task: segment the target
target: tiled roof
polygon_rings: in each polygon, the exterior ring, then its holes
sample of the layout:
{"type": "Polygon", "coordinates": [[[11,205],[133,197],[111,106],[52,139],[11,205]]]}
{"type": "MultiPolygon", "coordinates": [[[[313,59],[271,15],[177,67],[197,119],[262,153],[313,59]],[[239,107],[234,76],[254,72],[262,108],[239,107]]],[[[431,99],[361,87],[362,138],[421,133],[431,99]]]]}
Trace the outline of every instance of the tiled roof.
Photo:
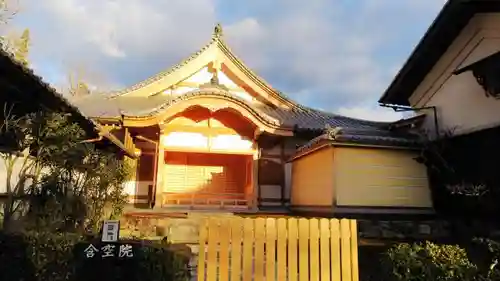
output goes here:
{"type": "Polygon", "coordinates": [[[91,94],[89,95],[77,97],[70,101],[81,110],[84,114],[93,118],[119,118],[125,111],[130,113],[137,112],[139,116],[141,111],[147,111],[157,107],[166,102],[171,97],[159,95],[145,98],[143,97],[131,97],[127,96],[119,97],[113,97],[103,94],[91,94]]]}
{"type": "Polygon", "coordinates": [[[199,50],[191,54],[190,56],[166,70],[159,73],[147,79],[128,87],[112,93],[107,94],[116,97],[118,97],[129,92],[139,89],[147,85],[155,82],[169,75],[179,69],[185,66],[185,65],[199,57],[199,56],[213,45],[218,43],[220,39],[217,37],[213,37],[210,41],[199,50]]]}
{"type": "Polygon", "coordinates": [[[91,95],[82,97],[72,101],[85,115],[97,118],[119,118],[122,116],[133,116],[137,117],[150,116],[172,105],[185,100],[197,97],[209,96],[216,97],[223,97],[241,105],[254,112],[262,121],[271,125],[286,128],[294,128],[297,130],[323,130],[327,127],[338,127],[355,128],[369,130],[385,130],[390,123],[369,121],[351,118],[335,114],[304,107],[300,107],[293,110],[289,110],[271,107],[266,105],[258,105],[250,104],[246,101],[221,89],[211,88],[207,89],[201,89],[177,96],[156,95],[148,97],[132,97],[126,96],[112,97],[108,95],[91,95]]]}
{"type": "Polygon", "coordinates": [[[39,76],[34,73],[33,70],[21,64],[15,60],[7,53],[0,48],[0,66],[1,64],[0,74],[8,80],[8,82],[16,86],[17,92],[11,94],[8,90],[3,92],[1,101],[5,103],[13,103],[22,102],[22,106],[18,107],[25,111],[21,114],[37,111],[44,108],[52,111],[70,113],[72,117],[90,136],[96,136],[100,134],[117,146],[130,156],[135,157],[133,152],[128,151],[116,137],[107,131],[103,131],[99,124],[84,114],[79,109],[47,83],[39,76]]]}
{"type": "Polygon", "coordinates": [[[10,81],[9,83],[15,84],[19,92],[13,93],[6,91],[3,92],[2,102],[24,102],[22,108],[28,111],[33,110],[38,110],[41,108],[46,108],[50,110],[70,113],[75,117],[84,130],[92,134],[96,133],[96,129],[92,120],[83,115],[79,109],[73,105],[54,88],[47,83],[39,76],[34,73],[32,69],[18,62],[14,59],[6,52],[0,48],[0,65],[2,65],[1,75],[10,81]],[[25,104],[28,99],[31,103],[25,104]],[[21,94],[25,96],[18,96],[21,94]],[[17,96],[11,96],[15,94],[17,96]]]}
{"type": "Polygon", "coordinates": [[[421,142],[420,136],[406,132],[397,132],[386,129],[363,129],[351,127],[336,127],[336,128],[325,129],[325,133],[313,139],[297,149],[296,151],[296,155],[304,153],[326,142],[349,143],[372,145],[378,145],[400,147],[418,147],[421,142]]]}
{"type": "Polygon", "coordinates": [[[96,118],[119,118],[125,115],[138,117],[152,115],[157,111],[183,100],[197,96],[212,95],[224,96],[251,109],[255,114],[271,125],[300,130],[312,130],[319,131],[324,130],[325,126],[338,127],[338,126],[371,129],[386,128],[389,123],[374,122],[350,118],[302,106],[289,98],[283,93],[273,88],[243,63],[231,50],[223,39],[221,25],[216,25],[211,41],[189,57],[173,67],[137,84],[119,91],[106,94],[84,96],[72,102],[87,115],[96,118]],[[178,96],[155,95],[147,97],[133,97],[126,94],[160,80],[178,70],[197,58],[211,47],[216,47],[221,51],[250,78],[277,95],[285,103],[291,105],[292,110],[278,109],[263,105],[257,106],[240,99],[227,92],[216,90],[209,91],[205,89],[192,92],[178,96]]]}

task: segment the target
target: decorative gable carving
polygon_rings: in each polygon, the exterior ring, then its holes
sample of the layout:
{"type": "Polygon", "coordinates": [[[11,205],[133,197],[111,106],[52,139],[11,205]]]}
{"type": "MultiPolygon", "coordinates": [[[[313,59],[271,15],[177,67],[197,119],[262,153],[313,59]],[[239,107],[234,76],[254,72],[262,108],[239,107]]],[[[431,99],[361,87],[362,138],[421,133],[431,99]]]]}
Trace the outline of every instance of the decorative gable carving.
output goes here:
{"type": "Polygon", "coordinates": [[[162,94],[177,96],[201,89],[206,88],[217,88],[222,89],[248,102],[252,103],[257,101],[257,99],[235,83],[222,71],[218,70],[210,70],[210,66],[205,66],[197,72],[177,84],[162,92],[162,94]]]}

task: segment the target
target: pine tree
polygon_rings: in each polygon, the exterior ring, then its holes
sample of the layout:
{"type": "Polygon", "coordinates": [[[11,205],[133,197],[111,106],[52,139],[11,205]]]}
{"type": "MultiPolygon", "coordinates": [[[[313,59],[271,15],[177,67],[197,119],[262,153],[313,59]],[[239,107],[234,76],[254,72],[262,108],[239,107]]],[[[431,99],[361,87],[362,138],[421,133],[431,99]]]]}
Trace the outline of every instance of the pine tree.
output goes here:
{"type": "Polygon", "coordinates": [[[30,43],[30,33],[29,29],[25,29],[20,37],[15,43],[13,47],[13,55],[14,59],[20,63],[25,66],[28,66],[29,62],[28,60],[30,43]]]}
{"type": "Polygon", "coordinates": [[[75,96],[80,96],[87,95],[91,93],[91,91],[88,84],[84,81],[80,75],[75,75],[72,73],[68,74],[69,90],[70,95],[75,96]]]}

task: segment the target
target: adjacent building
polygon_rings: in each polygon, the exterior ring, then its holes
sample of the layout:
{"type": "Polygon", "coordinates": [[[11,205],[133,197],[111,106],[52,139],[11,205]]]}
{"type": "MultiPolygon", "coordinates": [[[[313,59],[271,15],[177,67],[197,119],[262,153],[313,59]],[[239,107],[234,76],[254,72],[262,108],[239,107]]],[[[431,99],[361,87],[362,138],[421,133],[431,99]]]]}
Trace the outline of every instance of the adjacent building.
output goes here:
{"type": "MultiPolygon", "coordinates": [[[[0,103],[2,106],[2,120],[5,118],[17,118],[24,115],[41,111],[50,111],[70,114],[72,119],[76,122],[86,131],[88,139],[101,148],[111,149],[117,153],[117,157],[135,157],[132,150],[125,147],[125,144],[115,136],[110,133],[108,129],[96,123],[92,120],[86,117],[53,88],[41,80],[41,78],[34,74],[32,70],[13,60],[10,55],[0,49],[0,77],[2,77],[0,84],[0,103]]],[[[0,197],[6,193],[6,167],[4,161],[0,161],[0,197]]],[[[17,161],[13,167],[13,184],[18,181],[19,171],[23,165],[22,161],[17,161]]],[[[11,146],[4,139],[0,138],[0,150],[3,152],[15,152],[11,146]]],[[[1,127],[4,129],[5,121],[2,121],[1,127]]]]}
{"type": "Polygon", "coordinates": [[[418,114],[412,121],[414,127],[425,133],[429,140],[436,141],[428,144],[422,161],[426,162],[434,192],[433,198],[437,209],[451,212],[451,214],[469,217],[475,214],[483,218],[488,215],[495,217],[500,213],[498,205],[500,179],[497,166],[494,164],[500,155],[499,141],[500,135],[500,0],[450,0],[445,5],[435,20],[379,101],[383,105],[392,107],[398,110],[412,110],[418,114]],[[455,193],[453,199],[445,195],[451,191],[455,193]]]}

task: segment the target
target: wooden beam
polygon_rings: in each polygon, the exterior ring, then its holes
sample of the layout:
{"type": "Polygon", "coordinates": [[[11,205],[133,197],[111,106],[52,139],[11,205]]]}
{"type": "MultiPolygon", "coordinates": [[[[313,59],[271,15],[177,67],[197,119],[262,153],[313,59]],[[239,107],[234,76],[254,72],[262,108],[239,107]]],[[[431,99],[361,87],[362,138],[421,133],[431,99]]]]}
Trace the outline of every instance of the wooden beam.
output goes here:
{"type": "Polygon", "coordinates": [[[247,150],[237,149],[232,149],[222,150],[206,148],[192,147],[176,147],[171,146],[167,147],[163,147],[166,152],[177,152],[198,153],[206,153],[227,154],[247,155],[251,155],[256,151],[252,149],[247,150]]]}
{"type": "MultiPolygon", "coordinates": [[[[186,81],[182,81],[184,82],[180,82],[174,86],[177,87],[184,87],[195,88],[199,88],[202,84],[203,83],[192,82],[186,81]]],[[[236,87],[228,85],[223,85],[227,87],[229,91],[237,92],[242,93],[247,93],[245,90],[239,87],[236,87]]]]}
{"type": "MultiPolygon", "coordinates": [[[[180,132],[199,133],[205,136],[228,135],[238,135],[247,137],[251,136],[253,132],[252,133],[248,132],[248,134],[241,134],[234,129],[226,127],[214,127],[200,126],[182,125],[178,125],[172,124],[170,125],[165,125],[164,130],[165,134],[173,132],[180,132]]],[[[242,132],[245,133],[247,132],[242,132]]]]}
{"type": "Polygon", "coordinates": [[[261,158],[276,159],[282,159],[282,156],[281,151],[279,154],[269,153],[264,153],[264,151],[261,155],[261,158]]]}

